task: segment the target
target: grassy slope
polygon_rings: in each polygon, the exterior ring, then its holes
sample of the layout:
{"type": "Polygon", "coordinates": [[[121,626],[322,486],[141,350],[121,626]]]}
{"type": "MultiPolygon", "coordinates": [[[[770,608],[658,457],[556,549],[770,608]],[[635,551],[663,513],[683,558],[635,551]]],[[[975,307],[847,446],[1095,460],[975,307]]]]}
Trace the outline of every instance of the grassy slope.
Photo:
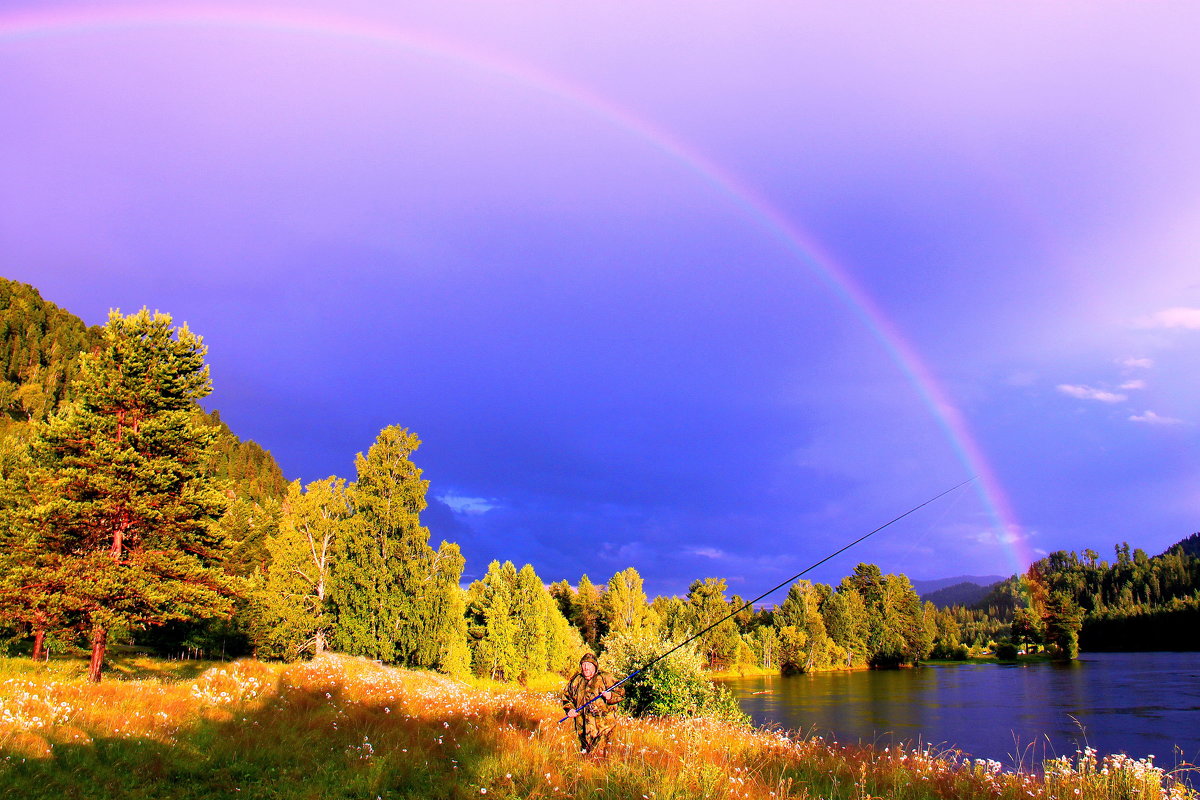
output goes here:
{"type": "Polygon", "coordinates": [[[1001,772],[997,763],[970,763],[916,751],[882,751],[735,728],[709,721],[624,720],[605,759],[579,757],[570,727],[554,722],[561,714],[550,694],[500,685],[472,686],[435,674],[386,668],[362,660],[333,656],[310,663],[284,666],[251,661],[212,665],[144,660],[118,663],[122,677],[91,686],[82,680],[82,666],[68,661],[48,669],[23,661],[0,659],[0,797],[41,798],[394,798],[657,798],[955,798],[1189,798],[1189,794],[1145,762],[1108,762],[1105,776],[1086,758],[1068,767],[1059,765],[1047,779],[1001,772]]]}

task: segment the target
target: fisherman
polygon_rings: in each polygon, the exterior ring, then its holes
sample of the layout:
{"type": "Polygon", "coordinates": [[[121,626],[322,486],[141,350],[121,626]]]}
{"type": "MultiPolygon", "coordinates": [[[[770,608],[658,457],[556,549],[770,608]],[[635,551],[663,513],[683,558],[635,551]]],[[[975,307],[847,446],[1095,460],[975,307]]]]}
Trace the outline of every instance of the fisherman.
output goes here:
{"type": "Polygon", "coordinates": [[[583,753],[605,752],[609,736],[616,725],[612,708],[624,698],[623,686],[609,689],[616,681],[604,672],[600,671],[596,656],[589,652],[581,658],[579,671],[568,682],[561,699],[568,718],[572,718],[583,753]],[[581,710],[576,710],[593,698],[598,698],[581,710]]]}

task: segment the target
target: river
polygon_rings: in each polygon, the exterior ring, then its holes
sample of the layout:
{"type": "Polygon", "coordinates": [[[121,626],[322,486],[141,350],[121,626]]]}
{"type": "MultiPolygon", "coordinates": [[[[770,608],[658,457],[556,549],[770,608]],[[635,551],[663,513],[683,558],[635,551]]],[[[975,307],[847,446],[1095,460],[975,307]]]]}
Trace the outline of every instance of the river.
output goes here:
{"type": "Polygon", "coordinates": [[[820,673],[808,675],[751,677],[723,680],[755,723],[826,736],[843,742],[932,744],[936,749],[958,748],[974,756],[994,759],[1007,766],[1037,767],[1044,758],[1073,754],[1086,743],[1103,753],[1124,752],[1134,757],[1156,756],[1156,764],[1169,769],[1184,761],[1200,762],[1200,653],[1083,653],[1076,662],[1061,665],[1045,663],[1017,666],[990,664],[924,666],[916,669],[820,673]]]}

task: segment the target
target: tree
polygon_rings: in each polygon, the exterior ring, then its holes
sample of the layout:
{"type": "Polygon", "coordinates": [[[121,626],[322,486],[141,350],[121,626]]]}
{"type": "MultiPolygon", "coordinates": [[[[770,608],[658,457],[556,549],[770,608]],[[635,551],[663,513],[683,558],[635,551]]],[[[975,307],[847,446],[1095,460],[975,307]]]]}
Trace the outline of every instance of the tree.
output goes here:
{"type": "Polygon", "coordinates": [[[225,547],[212,523],[225,504],[217,482],[202,469],[214,433],[197,422],[196,402],[209,393],[211,384],[202,341],[185,326],[172,329],[170,316],[143,310],[127,317],[112,311],[98,349],[81,357],[74,401],[40,428],[33,444],[35,503],[32,535],[45,562],[39,573],[61,585],[64,606],[91,642],[90,680],[100,680],[110,631],[115,627],[133,629],[177,620],[230,615],[238,582],[220,569],[225,547]]]}
{"type": "MultiPolygon", "coordinates": [[[[692,582],[689,590],[686,616],[692,633],[697,633],[715,623],[731,611],[725,597],[726,582],[722,579],[708,578],[692,582]]],[[[716,669],[733,663],[736,659],[739,641],[738,629],[731,618],[720,623],[697,640],[697,649],[704,659],[707,669],[716,669]]]]}
{"type": "Polygon", "coordinates": [[[867,646],[870,626],[867,617],[867,612],[862,596],[858,591],[844,583],[839,589],[831,595],[822,608],[827,630],[832,640],[844,650],[847,666],[866,664],[870,656],[867,646]]]}
{"type": "Polygon", "coordinates": [[[1043,641],[1044,632],[1042,621],[1033,610],[1026,608],[1019,608],[1015,610],[1011,628],[1011,639],[1018,648],[1024,647],[1025,643],[1037,644],[1043,641]]]}
{"type": "Polygon", "coordinates": [[[530,564],[518,571],[512,563],[493,561],[482,579],[473,583],[468,591],[468,631],[473,650],[472,661],[476,674],[494,679],[521,680],[550,671],[562,672],[576,668],[583,645],[580,636],[560,612],[558,606],[530,564]]]}
{"type": "Polygon", "coordinates": [[[550,626],[548,596],[544,587],[531,565],[525,564],[517,574],[513,587],[515,627],[514,643],[520,656],[522,678],[549,670],[550,626]]]}
{"type": "Polygon", "coordinates": [[[352,512],[342,479],[331,477],[309,484],[302,493],[299,480],[289,485],[278,532],[265,543],[271,558],[262,589],[257,595],[254,607],[258,630],[256,637],[261,654],[279,657],[295,657],[309,650],[315,655],[323,653],[331,635],[332,617],[329,601],[329,592],[335,558],[352,512]]]}
{"type": "Polygon", "coordinates": [[[634,568],[630,567],[613,575],[601,600],[601,615],[608,636],[627,630],[637,631],[654,626],[655,617],[647,601],[642,578],[634,568]]]}
{"type": "Polygon", "coordinates": [[[1055,591],[1050,594],[1045,603],[1042,619],[1045,639],[1057,659],[1068,660],[1076,658],[1079,652],[1079,633],[1082,622],[1082,612],[1071,596],[1063,591],[1055,591]]]}
{"type": "Polygon", "coordinates": [[[59,555],[43,545],[43,537],[31,523],[33,491],[37,488],[31,477],[32,463],[29,447],[32,426],[22,425],[0,438],[0,617],[5,620],[4,627],[12,627],[12,632],[19,635],[33,634],[32,658],[36,661],[43,657],[46,633],[66,625],[63,589],[52,567],[59,555]]]}
{"type": "Polygon", "coordinates": [[[520,655],[516,646],[517,629],[513,606],[515,597],[516,571],[512,563],[492,561],[483,579],[472,583],[468,591],[469,634],[473,645],[471,662],[476,674],[496,680],[515,679],[520,673],[520,655]]]}
{"type": "Polygon", "coordinates": [[[462,626],[452,619],[463,562],[457,547],[444,542],[436,553],[429,545],[429,530],[420,524],[419,513],[426,508],[428,482],[410,458],[421,443],[416,434],[398,426],[388,426],[382,430],[365,457],[361,452],[356,457],[357,480],[347,489],[355,513],[343,537],[343,548],[334,571],[332,602],[337,612],[334,645],[348,653],[409,666],[446,668],[440,661],[456,651],[453,639],[462,633],[462,626]]]}
{"type": "Polygon", "coordinates": [[[571,621],[579,630],[585,643],[595,652],[599,652],[601,639],[603,635],[602,621],[601,592],[590,580],[585,573],[580,579],[575,595],[575,616],[571,621]]]}
{"type": "Polygon", "coordinates": [[[780,667],[787,672],[806,672],[830,666],[836,657],[839,661],[843,654],[836,651],[837,646],[828,634],[823,616],[820,609],[822,598],[827,595],[807,580],[801,580],[791,586],[787,597],[775,614],[775,623],[779,625],[780,655],[780,667]]]}

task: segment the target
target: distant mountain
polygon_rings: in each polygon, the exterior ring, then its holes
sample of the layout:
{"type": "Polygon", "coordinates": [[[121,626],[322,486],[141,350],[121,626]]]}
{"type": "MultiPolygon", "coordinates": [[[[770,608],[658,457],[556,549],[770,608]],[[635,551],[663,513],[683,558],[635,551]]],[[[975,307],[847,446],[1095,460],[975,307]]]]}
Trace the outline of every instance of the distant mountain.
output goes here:
{"type": "Polygon", "coordinates": [[[1004,579],[1008,576],[975,576],[965,575],[955,577],[926,580],[911,580],[912,585],[919,595],[924,599],[927,594],[963,583],[970,583],[984,587],[988,587],[1004,579]]]}
{"type": "Polygon", "coordinates": [[[971,607],[980,602],[998,584],[991,584],[986,586],[971,582],[963,582],[922,595],[922,600],[931,602],[940,608],[955,606],[971,607]]]}

